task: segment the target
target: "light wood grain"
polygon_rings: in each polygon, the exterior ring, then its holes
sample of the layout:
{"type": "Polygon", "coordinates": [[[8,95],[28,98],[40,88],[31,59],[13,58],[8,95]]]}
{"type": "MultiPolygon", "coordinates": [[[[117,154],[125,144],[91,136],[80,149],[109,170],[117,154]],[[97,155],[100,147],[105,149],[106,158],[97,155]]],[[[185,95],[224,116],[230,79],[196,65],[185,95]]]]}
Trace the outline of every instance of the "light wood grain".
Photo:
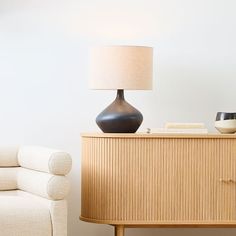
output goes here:
{"type": "Polygon", "coordinates": [[[164,134],[153,133],[149,134],[145,133],[81,133],[81,136],[84,137],[91,137],[110,138],[218,138],[222,139],[227,138],[233,139],[236,138],[236,134],[221,134],[217,133],[201,134],[172,134],[168,133],[164,134]]]}
{"type": "Polygon", "coordinates": [[[124,236],[124,231],[125,229],[123,225],[118,225],[116,226],[115,227],[115,236],[124,236]]]}
{"type": "Polygon", "coordinates": [[[236,141],[235,136],[224,135],[178,136],[151,136],[120,135],[122,134],[112,136],[88,134],[82,136],[82,202],[81,219],[87,221],[98,223],[129,226],[142,225],[163,227],[168,226],[205,227],[212,226],[227,227],[236,226],[236,141]]]}

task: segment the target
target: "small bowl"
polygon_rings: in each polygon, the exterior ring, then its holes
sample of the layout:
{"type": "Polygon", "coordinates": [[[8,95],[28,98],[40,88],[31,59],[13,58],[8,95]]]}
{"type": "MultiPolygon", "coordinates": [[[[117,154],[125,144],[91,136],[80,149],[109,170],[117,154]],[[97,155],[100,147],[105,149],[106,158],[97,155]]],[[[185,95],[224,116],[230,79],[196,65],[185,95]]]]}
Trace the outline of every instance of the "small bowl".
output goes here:
{"type": "Polygon", "coordinates": [[[220,133],[227,134],[232,134],[236,132],[236,113],[224,112],[217,112],[215,123],[215,127],[220,133]]]}

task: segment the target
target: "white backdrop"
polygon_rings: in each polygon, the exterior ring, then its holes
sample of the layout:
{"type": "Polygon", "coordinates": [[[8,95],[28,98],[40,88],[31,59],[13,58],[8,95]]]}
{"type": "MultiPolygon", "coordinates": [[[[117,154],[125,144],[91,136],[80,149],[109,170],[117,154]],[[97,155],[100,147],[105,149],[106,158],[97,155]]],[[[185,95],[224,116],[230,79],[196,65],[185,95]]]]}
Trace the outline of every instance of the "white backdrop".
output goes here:
{"type": "MultiPolygon", "coordinates": [[[[84,131],[98,131],[94,121],[97,114],[109,104],[115,97],[115,91],[89,91],[87,85],[87,55],[88,47],[101,44],[147,45],[155,47],[154,74],[154,86],[153,91],[131,91],[126,93],[127,100],[141,111],[145,117],[141,129],[148,127],[162,127],[166,121],[187,122],[205,122],[210,131],[214,131],[214,119],[217,111],[236,111],[236,105],[236,42],[236,1],[230,0],[77,0],[0,0],[0,137],[1,145],[12,144],[36,144],[63,149],[71,153],[73,157],[73,169],[69,177],[72,183],[72,189],[69,198],[69,236],[105,236],[112,235],[112,227],[85,223],[79,221],[80,209],[80,133],[84,131]]],[[[156,235],[168,236],[172,235],[181,236],[211,235],[218,236],[223,235],[232,236],[236,234],[235,229],[128,229],[127,236],[156,235]]]]}

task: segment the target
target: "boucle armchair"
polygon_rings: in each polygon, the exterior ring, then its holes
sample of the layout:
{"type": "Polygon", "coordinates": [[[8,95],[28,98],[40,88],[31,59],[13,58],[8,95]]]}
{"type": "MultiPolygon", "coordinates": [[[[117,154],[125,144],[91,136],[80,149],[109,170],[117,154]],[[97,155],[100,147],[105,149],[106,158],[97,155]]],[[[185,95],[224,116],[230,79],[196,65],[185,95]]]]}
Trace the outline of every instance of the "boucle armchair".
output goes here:
{"type": "Polygon", "coordinates": [[[69,190],[69,183],[65,175],[69,173],[72,163],[70,155],[64,152],[59,151],[42,147],[32,146],[26,146],[17,148],[0,148],[0,236],[67,236],[67,203],[65,199],[69,190]]]}

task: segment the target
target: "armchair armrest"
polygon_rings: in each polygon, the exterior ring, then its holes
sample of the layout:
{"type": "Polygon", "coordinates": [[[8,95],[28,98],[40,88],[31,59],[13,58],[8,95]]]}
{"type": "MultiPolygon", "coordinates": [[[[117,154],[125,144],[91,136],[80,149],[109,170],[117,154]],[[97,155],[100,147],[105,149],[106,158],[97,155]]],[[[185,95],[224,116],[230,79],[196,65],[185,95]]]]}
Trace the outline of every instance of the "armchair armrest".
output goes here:
{"type": "Polygon", "coordinates": [[[68,174],[71,169],[72,164],[72,160],[69,154],[68,153],[53,149],[43,147],[35,146],[24,146],[19,148],[18,155],[18,161],[21,167],[44,172],[50,173],[54,175],[64,175],[68,174]]]}
{"type": "Polygon", "coordinates": [[[64,199],[67,195],[69,191],[69,186],[70,188],[69,182],[65,176],[52,175],[52,174],[36,171],[20,167],[18,168],[17,179],[17,183],[18,189],[49,199],[54,200],[60,200],[64,199]]]}

